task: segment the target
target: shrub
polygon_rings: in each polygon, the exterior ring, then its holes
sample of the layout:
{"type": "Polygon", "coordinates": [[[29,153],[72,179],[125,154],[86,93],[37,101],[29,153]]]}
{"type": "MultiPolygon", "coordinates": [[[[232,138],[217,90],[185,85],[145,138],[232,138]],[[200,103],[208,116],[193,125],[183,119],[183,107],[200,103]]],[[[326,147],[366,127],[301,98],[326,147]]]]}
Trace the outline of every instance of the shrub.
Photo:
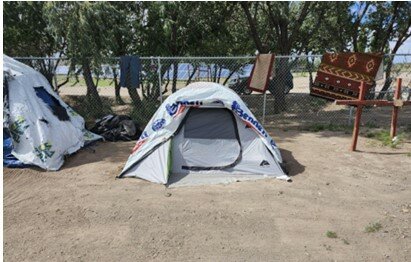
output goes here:
{"type": "Polygon", "coordinates": [[[367,227],[366,225],[365,232],[367,233],[371,233],[379,231],[382,227],[382,225],[381,224],[377,222],[378,223],[373,223],[368,225],[367,227]]]}
{"type": "Polygon", "coordinates": [[[326,234],[327,237],[330,238],[337,238],[338,237],[336,232],[332,231],[327,231],[326,234]]]}

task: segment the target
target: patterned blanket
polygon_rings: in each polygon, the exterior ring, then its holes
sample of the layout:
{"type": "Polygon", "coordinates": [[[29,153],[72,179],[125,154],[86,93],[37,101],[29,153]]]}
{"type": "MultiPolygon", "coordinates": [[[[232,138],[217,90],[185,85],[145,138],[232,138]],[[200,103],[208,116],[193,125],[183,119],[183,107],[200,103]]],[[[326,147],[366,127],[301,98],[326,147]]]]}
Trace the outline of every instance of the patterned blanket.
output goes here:
{"type": "Polygon", "coordinates": [[[359,87],[362,81],[364,81],[366,85],[366,95],[375,82],[375,78],[379,69],[383,56],[378,54],[352,53],[325,53],[323,57],[314,82],[310,90],[310,94],[332,100],[339,99],[357,99],[359,95],[359,87]]]}

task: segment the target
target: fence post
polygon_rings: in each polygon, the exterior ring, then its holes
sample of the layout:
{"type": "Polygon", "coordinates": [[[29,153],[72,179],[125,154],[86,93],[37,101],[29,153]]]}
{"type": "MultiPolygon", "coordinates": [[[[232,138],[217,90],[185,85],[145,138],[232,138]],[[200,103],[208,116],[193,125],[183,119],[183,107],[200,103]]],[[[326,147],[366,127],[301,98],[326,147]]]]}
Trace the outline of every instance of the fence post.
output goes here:
{"type": "Polygon", "coordinates": [[[265,124],[266,107],[266,92],[264,92],[263,99],[263,112],[262,123],[265,124]]]}
{"type": "Polygon", "coordinates": [[[161,104],[163,102],[162,93],[162,83],[161,66],[161,62],[160,57],[157,57],[158,63],[158,76],[159,80],[158,78],[159,84],[159,94],[161,104]]]}
{"type": "Polygon", "coordinates": [[[54,65],[58,62],[56,61],[54,61],[52,66],[51,59],[49,65],[50,66],[54,67],[53,68],[53,76],[54,86],[55,84],[54,90],[57,94],[59,93],[58,90],[59,92],[58,87],[58,81],[56,72],[57,70],[57,66],[54,65]]]}
{"type": "Polygon", "coordinates": [[[348,125],[351,125],[353,117],[353,108],[355,107],[351,106],[350,105],[349,116],[348,121],[348,125]]]}

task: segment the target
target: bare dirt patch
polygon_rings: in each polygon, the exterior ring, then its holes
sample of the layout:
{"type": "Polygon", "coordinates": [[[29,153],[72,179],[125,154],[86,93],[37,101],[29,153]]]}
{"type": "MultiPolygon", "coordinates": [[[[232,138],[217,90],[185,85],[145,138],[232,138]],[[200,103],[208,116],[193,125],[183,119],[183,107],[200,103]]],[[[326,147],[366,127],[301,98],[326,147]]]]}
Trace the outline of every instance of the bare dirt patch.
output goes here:
{"type": "Polygon", "coordinates": [[[93,149],[85,149],[68,159],[61,171],[48,173],[37,169],[4,169],[4,255],[6,261],[63,261],[67,260],[92,261],[145,261],[150,260],[165,261],[190,261],[199,259],[209,261],[321,261],[339,260],[350,261],[405,261],[411,257],[411,156],[411,142],[406,140],[398,149],[377,146],[361,136],[358,147],[362,152],[349,153],[350,135],[336,132],[307,133],[294,131],[282,132],[275,130],[273,134],[282,151],[293,179],[292,183],[270,179],[229,184],[174,188],[170,189],[138,179],[115,179],[123,166],[134,143],[130,142],[112,143],[100,143],[93,149]],[[378,231],[366,228],[378,224],[378,231]]]}

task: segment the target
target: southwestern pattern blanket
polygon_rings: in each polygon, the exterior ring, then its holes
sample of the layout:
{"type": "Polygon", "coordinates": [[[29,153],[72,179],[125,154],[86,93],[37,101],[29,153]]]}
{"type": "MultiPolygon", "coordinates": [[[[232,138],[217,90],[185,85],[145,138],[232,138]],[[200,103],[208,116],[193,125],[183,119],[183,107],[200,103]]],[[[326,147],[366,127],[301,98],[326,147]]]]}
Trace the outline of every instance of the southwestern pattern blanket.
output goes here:
{"type": "Polygon", "coordinates": [[[361,81],[365,81],[366,91],[366,95],[375,83],[375,79],[383,58],[381,54],[349,53],[325,53],[323,57],[314,82],[310,89],[310,94],[316,96],[332,100],[338,99],[340,100],[357,99],[359,95],[359,88],[361,81]]]}

